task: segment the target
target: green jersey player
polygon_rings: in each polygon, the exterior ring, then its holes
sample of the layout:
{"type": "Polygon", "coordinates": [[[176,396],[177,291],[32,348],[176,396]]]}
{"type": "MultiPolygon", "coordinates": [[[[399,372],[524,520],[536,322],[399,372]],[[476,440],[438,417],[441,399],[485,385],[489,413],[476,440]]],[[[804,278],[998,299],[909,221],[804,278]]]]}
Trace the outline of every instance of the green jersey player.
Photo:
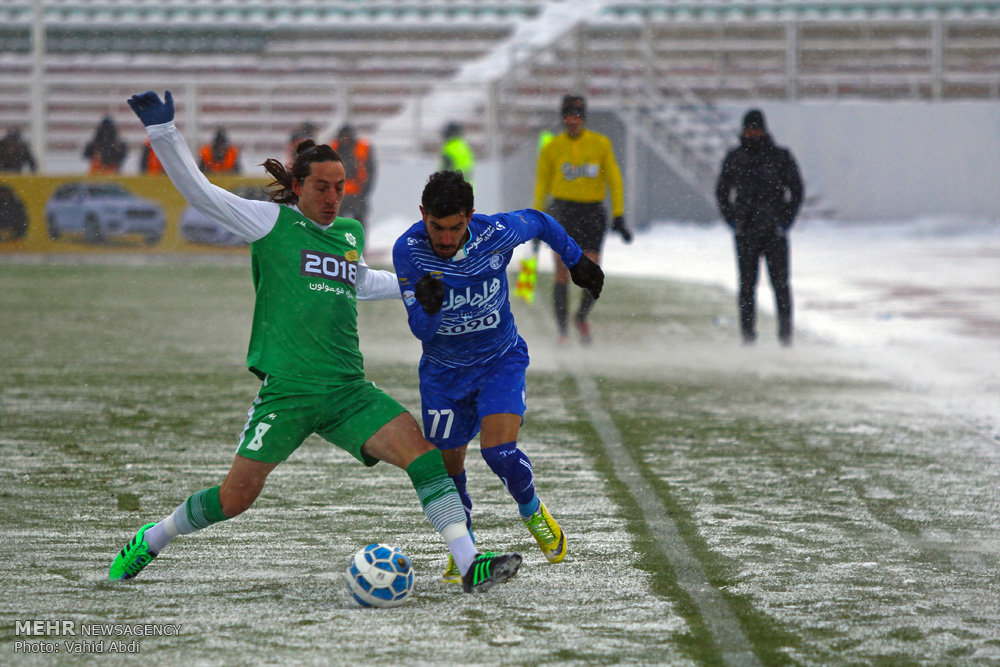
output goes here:
{"type": "Polygon", "coordinates": [[[441,453],[423,438],[417,422],[400,404],[365,380],[357,329],[357,299],[399,298],[394,274],[370,269],[363,263],[364,231],[359,221],[337,217],[346,182],[343,163],[332,147],[303,143],[288,168],[274,158],[263,163],[275,186],[269,202],[249,201],[211,185],[201,172],[174,123],[173,101],[169,90],[162,101],[153,91],[134,96],[128,102],[147,129],[153,149],[172,182],[194,209],[249,242],[256,299],[247,364],[262,381],[230,470],[220,485],[196,492],[163,520],[143,526],[116,556],[110,568],[111,580],[133,579],[173,539],[246,512],[259,495],[268,474],[314,431],[370,467],[381,460],[407,470],[428,519],[443,537],[462,572],[465,592],[480,592],[513,576],[522,562],[518,554],[477,553],[468,530],[460,497],[444,466],[441,453]]]}

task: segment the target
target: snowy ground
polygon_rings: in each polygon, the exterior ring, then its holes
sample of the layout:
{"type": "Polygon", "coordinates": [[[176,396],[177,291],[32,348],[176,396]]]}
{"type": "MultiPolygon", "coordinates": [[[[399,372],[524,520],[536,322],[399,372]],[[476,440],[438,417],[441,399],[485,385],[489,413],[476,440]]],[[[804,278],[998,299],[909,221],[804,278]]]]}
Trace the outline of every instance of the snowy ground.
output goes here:
{"type": "MultiPolygon", "coordinates": [[[[570,531],[573,557],[550,569],[511,514],[510,500],[475,455],[470,464],[481,543],[522,550],[529,557],[517,580],[493,595],[467,600],[438,580],[444,552],[435,533],[425,529],[405,477],[385,465],[363,473],[348,457],[314,440],[276,473],[252,514],[171,546],[143,576],[125,587],[105,581],[109,558],[136,527],[173,509],[188,491],[217,483],[257,383],[243,368],[251,300],[245,258],[72,261],[42,258],[1,264],[0,310],[11,333],[0,355],[6,377],[0,396],[0,451],[8,465],[0,474],[0,556],[15,575],[1,589],[9,605],[0,615],[0,660],[51,665],[50,656],[16,654],[17,619],[182,623],[183,636],[143,639],[142,659],[164,664],[227,664],[256,661],[331,664],[496,664],[499,649],[509,664],[746,664],[720,655],[755,657],[765,664],[996,664],[1000,657],[1000,523],[995,490],[998,484],[998,224],[955,227],[939,220],[905,225],[801,225],[792,236],[798,334],[792,350],[777,346],[765,315],[758,346],[743,349],[736,330],[731,239],[724,228],[664,225],[641,234],[630,247],[610,238],[606,258],[610,286],[594,314],[595,346],[556,346],[545,287],[534,306],[513,305],[532,354],[529,410],[523,435],[544,495],[570,531]],[[361,612],[339,589],[340,563],[374,535],[401,542],[418,564],[420,595],[391,617],[361,612]],[[725,643],[741,632],[753,647],[748,650],[725,643]],[[627,274],[685,280],[642,280],[627,274]]],[[[408,405],[417,405],[414,367],[419,350],[394,300],[361,307],[362,345],[372,379],[408,405]]],[[[390,244],[409,220],[374,227],[368,260],[384,267],[390,244]]],[[[122,664],[102,646],[102,664],[122,664]]],[[[43,634],[30,640],[55,645],[60,638],[43,634]]],[[[760,301],[769,311],[770,290],[764,284],[760,301]]]]}
{"type": "MultiPolygon", "coordinates": [[[[751,350],[741,347],[735,319],[736,270],[731,235],[723,226],[663,224],[639,234],[631,246],[609,237],[603,264],[610,277],[659,277],[718,288],[716,295],[702,291],[704,327],[676,318],[677,283],[642,302],[642,313],[602,300],[592,318],[601,354],[555,348],[547,293],[541,292],[533,309],[517,305],[520,329],[530,344],[534,370],[591,375],[618,414],[611,421],[594,418],[602,403],[581,389],[593,427],[635,417],[639,430],[602,433],[601,440],[619,475],[631,476],[614,444],[619,440],[642,451],[638,461],[669,490],[659,496],[669,507],[689,507],[709,550],[739,564],[733,582],[720,590],[741,593],[785,627],[796,628],[818,652],[803,662],[901,657],[911,635],[926,643],[911,651],[932,663],[950,655],[993,664],[996,653],[995,619],[952,625],[932,609],[939,605],[972,620],[975,608],[990,608],[996,579],[995,451],[1000,429],[1000,221],[973,223],[935,219],[847,226],[830,222],[801,223],[791,235],[797,334],[793,350],[778,347],[774,337],[772,295],[764,273],[757,298],[762,312],[759,343],[751,350]],[[690,391],[714,376],[724,377],[730,393],[715,400],[689,403],[690,391]],[[699,434],[686,446],[685,419],[697,424],[738,423],[732,434],[699,434]],[[754,420],[764,414],[786,424],[768,431],[759,450],[753,444],[754,420]],[[646,399],[617,394],[614,383],[651,382],[646,399]],[[797,421],[810,425],[799,435],[789,425],[797,421]],[[740,446],[721,452],[730,435],[740,446]],[[833,389],[827,396],[815,390],[825,382],[833,389]],[[885,598],[862,591],[894,591],[885,598]]],[[[646,515],[652,535],[664,535],[672,525],[646,515]]],[[[372,231],[376,244],[399,233],[388,225],[372,231]]],[[[676,545],[663,547],[664,560],[679,568],[676,545]]],[[[731,636],[734,624],[723,619],[715,638],[731,636]]],[[[627,281],[620,280],[610,294],[621,296],[627,281]]],[[[704,612],[712,602],[693,596],[704,612]]],[[[547,252],[539,270],[552,270],[547,252]]]]}
{"type": "MultiPolygon", "coordinates": [[[[973,223],[935,219],[901,223],[853,224],[803,223],[791,233],[792,281],[796,325],[802,334],[824,337],[868,360],[874,367],[901,383],[926,389],[927,395],[1000,438],[1000,221],[973,223]]],[[[606,251],[606,265],[610,273],[662,276],[719,285],[735,293],[737,282],[734,253],[730,234],[723,226],[707,227],[664,225],[642,235],[629,247],[613,239],[606,251]]],[[[773,296],[763,270],[757,299],[760,307],[773,314],[773,296]]]]}
{"type": "MultiPolygon", "coordinates": [[[[886,378],[925,391],[929,399],[949,409],[995,438],[1000,438],[1000,220],[974,221],[931,218],[909,222],[837,223],[822,221],[799,222],[790,235],[793,296],[798,337],[819,337],[853,353],[886,378]]],[[[664,222],[638,234],[631,245],[624,245],[616,235],[609,236],[602,265],[610,275],[655,276],[718,286],[734,294],[738,285],[731,234],[722,224],[710,226],[664,222]]],[[[382,245],[395,238],[413,221],[394,218],[373,228],[374,255],[389,253],[382,245]]],[[[763,313],[773,313],[773,298],[763,265],[757,303],[763,313]]],[[[718,326],[736,327],[735,295],[732,312],[719,318],[718,326]]],[[[542,253],[540,271],[551,270],[551,255],[542,253]]],[[[760,328],[761,347],[772,345],[765,327],[760,328]]]]}

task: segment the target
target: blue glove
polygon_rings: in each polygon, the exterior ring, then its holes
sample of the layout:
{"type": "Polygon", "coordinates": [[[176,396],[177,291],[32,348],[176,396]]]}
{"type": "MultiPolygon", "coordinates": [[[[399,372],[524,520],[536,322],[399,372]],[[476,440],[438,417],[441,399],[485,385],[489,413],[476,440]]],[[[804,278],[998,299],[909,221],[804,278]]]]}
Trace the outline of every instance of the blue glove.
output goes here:
{"type": "Polygon", "coordinates": [[[162,102],[154,91],[149,91],[140,95],[133,95],[127,102],[143,124],[145,126],[157,125],[169,122],[174,119],[174,108],[172,95],[170,90],[166,91],[162,102]]]}

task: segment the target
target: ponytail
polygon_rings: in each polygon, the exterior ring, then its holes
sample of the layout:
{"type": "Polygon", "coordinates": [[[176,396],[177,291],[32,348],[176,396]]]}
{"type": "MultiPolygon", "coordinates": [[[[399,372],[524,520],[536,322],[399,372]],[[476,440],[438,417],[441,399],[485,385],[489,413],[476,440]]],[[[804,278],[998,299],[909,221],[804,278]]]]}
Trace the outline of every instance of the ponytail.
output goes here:
{"type": "Polygon", "coordinates": [[[326,144],[317,145],[312,139],[306,139],[300,143],[296,149],[296,154],[290,167],[275,158],[269,158],[261,165],[274,179],[265,189],[271,201],[281,204],[289,204],[294,205],[298,203],[298,198],[293,189],[293,182],[302,182],[310,175],[312,163],[333,161],[342,163],[342,159],[332,147],[326,144]]]}

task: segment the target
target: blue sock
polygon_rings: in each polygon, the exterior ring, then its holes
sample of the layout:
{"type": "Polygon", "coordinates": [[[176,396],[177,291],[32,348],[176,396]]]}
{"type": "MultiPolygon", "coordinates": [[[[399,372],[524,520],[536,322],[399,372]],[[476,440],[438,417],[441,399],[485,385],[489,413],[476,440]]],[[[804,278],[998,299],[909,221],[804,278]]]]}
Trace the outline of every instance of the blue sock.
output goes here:
{"type": "Polygon", "coordinates": [[[524,504],[518,503],[519,514],[525,519],[529,518],[538,511],[540,505],[540,501],[536,495],[529,503],[524,504]]]}
{"type": "Polygon", "coordinates": [[[534,489],[531,463],[527,456],[517,446],[516,440],[493,447],[481,449],[483,458],[491,469],[501,480],[513,498],[518,504],[521,515],[527,517],[537,511],[539,502],[534,489]]]}
{"type": "Polygon", "coordinates": [[[467,477],[465,469],[457,475],[449,475],[454,482],[466,513],[466,524],[471,534],[471,522],[472,502],[471,497],[467,491],[467,477]]]}

